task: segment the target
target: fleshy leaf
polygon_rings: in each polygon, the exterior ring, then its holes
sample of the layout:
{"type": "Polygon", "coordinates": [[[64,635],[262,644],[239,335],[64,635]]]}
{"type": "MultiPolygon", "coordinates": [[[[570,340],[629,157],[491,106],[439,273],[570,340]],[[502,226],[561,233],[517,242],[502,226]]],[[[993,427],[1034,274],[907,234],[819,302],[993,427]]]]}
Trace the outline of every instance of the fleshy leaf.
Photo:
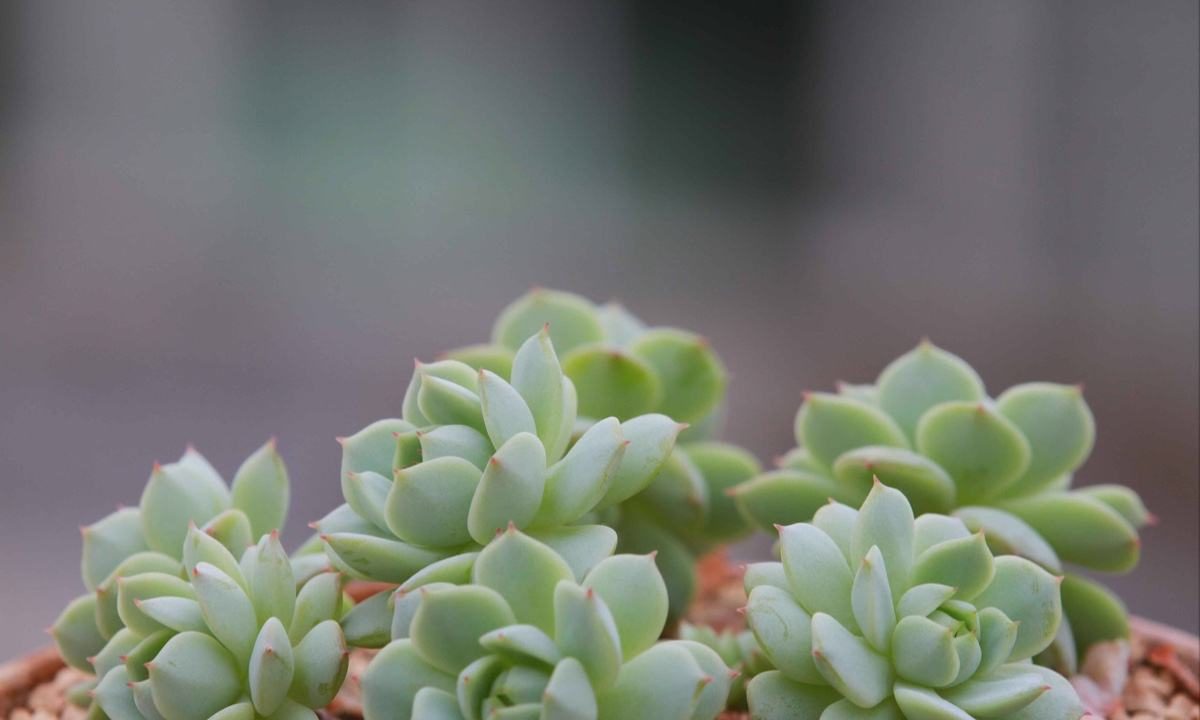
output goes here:
{"type": "MultiPolygon", "coordinates": [[[[690,720],[692,709],[706,681],[706,676],[690,653],[684,648],[670,644],[659,644],[634,658],[621,668],[614,685],[598,692],[599,720],[627,720],[631,718],[642,717],[666,720],[690,720]]],[[[595,687],[595,676],[591,675],[595,687]]]]}
{"type": "Polygon", "coordinates": [[[708,513],[708,489],[699,470],[691,461],[685,451],[672,453],[667,459],[660,471],[643,491],[630,501],[642,508],[661,525],[677,533],[701,533],[704,519],[708,513]]]}
{"type": "Polygon", "coordinates": [[[569,524],[594,508],[608,490],[609,482],[622,459],[626,443],[616,418],[609,418],[595,424],[585,432],[563,459],[549,468],[542,502],[535,521],[539,525],[569,524]]]}
{"type": "Polygon", "coordinates": [[[411,592],[419,588],[436,582],[461,585],[470,583],[474,565],[480,553],[471,553],[461,553],[432,563],[414,574],[400,585],[400,589],[406,592],[411,592]]]}
{"type": "Polygon", "coordinates": [[[717,652],[703,644],[697,642],[684,640],[673,640],[665,644],[684,648],[689,652],[707,678],[692,711],[692,718],[698,720],[710,720],[716,718],[726,706],[734,677],[729,668],[717,652]]]}
{"type": "Polygon", "coordinates": [[[1032,526],[1050,545],[1062,560],[1105,572],[1126,572],[1137,564],[1140,554],[1140,546],[1136,529],[1116,511],[1100,500],[1078,492],[1054,492],[1006,502],[1002,508],[1032,526]]]}
{"type": "MultiPolygon", "coordinates": [[[[396,434],[410,432],[417,428],[410,422],[395,418],[378,420],[352,435],[339,440],[342,450],[340,477],[345,477],[347,473],[374,472],[388,477],[392,471],[394,457],[396,450],[396,434]]],[[[429,422],[421,417],[420,425],[425,425],[429,422]]],[[[414,374],[414,381],[418,380],[418,375],[414,374]]],[[[412,401],[415,404],[415,395],[412,401]]]]}
{"type": "Polygon", "coordinates": [[[568,580],[559,583],[554,592],[554,635],[556,643],[564,655],[578,658],[596,689],[609,688],[616,680],[621,667],[622,652],[620,639],[615,621],[609,609],[594,590],[584,588],[568,580]]]}
{"type": "Polygon", "coordinates": [[[317,574],[302,586],[297,594],[293,616],[288,629],[289,637],[293,644],[297,643],[309,633],[312,628],[324,621],[337,618],[342,597],[342,579],[339,574],[331,572],[317,574]]]}
{"type": "Polygon", "coordinates": [[[905,679],[920,685],[935,687],[945,687],[954,681],[959,674],[960,662],[954,644],[953,631],[925,617],[907,616],[897,623],[892,641],[892,655],[897,673],[905,679]]]}
{"type": "Polygon", "coordinates": [[[942,542],[924,551],[916,560],[912,572],[912,583],[935,583],[952,586],[957,589],[956,597],[969,601],[990,584],[994,571],[993,557],[982,532],[971,536],[942,542]]]}
{"type": "Polygon", "coordinates": [[[597,702],[594,691],[583,667],[575,658],[568,657],[559,662],[552,673],[543,696],[542,720],[596,720],[598,715],[597,702]]]}
{"type": "Polygon", "coordinates": [[[248,682],[252,702],[260,715],[271,715],[281,706],[293,681],[294,661],[291,644],[284,627],[276,617],[268,619],[259,632],[250,656],[248,682]]]}
{"type": "Polygon", "coordinates": [[[246,548],[253,544],[255,538],[249,517],[241,510],[236,508],[231,508],[218,514],[206,522],[202,528],[203,532],[216,540],[233,554],[238,555],[244,552],[246,548]]]}
{"type": "Polygon", "coordinates": [[[918,422],[925,412],[936,405],[950,401],[978,401],[986,397],[983,383],[973,368],[960,358],[924,340],[919,346],[894,361],[883,370],[876,383],[878,403],[910,437],[914,437],[918,422]]]}
{"type": "Polygon", "coordinates": [[[1094,498],[1104,503],[1121,515],[1130,524],[1137,529],[1154,522],[1154,516],[1149,512],[1138,494],[1130,488],[1114,484],[1100,484],[1077,489],[1076,494],[1094,498]]]}
{"type": "Polygon", "coordinates": [[[326,620],[313,627],[294,648],[294,676],[287,695],[307,708],[322,708],[330,703],[342,685],[348,666],[348,653],[342,631],[336,621],[326,620]]]}
{"type": "Polygon", "coordinates": [[[873,707],[889,696],[894,677],[891,665],[887,659],[875,653],[863,639],[853,634],[833,617],[824,613],[814,613],[812,623],[812,642],[814,663],[825,680],[847,698],[861,707],[873,707]]]}
{"type": "Polygon", "coordinates": [[[281,530],[287,514],[290,493],[287,469],[276,449],[275,441],[271,440],[246,459],[236,472],[232,482],[231,495],[233,506],[245,513],[250,522],[251,537],[259,537],[273,530],[281,530]]]}
{"type": "Polygon", "coordinates": [[[555,665],[562,657],[552,638],[534,625],[521,624],[508,626],[491,631],[480,638],[480,643],[484,648],[505,658],[510,662],[518,663],[531,661],[548,665],[555,665]]]}
{"type": "Polygon", "coordinates": [[[1091,451],[1095,436],[1094,420],[1080,387],[1041,382],[1013,386],[996,399],[997,410],[1018,427],[1030,444],[1030,463],[1022,477],[1007,489],[1009,495],[1020,495],[1038,491],[1058,477],[1072,472],[1086,460],[1091,451]]]}
{"type": "Polygon", "coordinates": [[[442,457],[397,471],[387,502],[385,513],[389,528],[400,538],[406,542],[429,547],[445,547],[461,545],[471,540],[466,521],[473,496],[481,478],[481,471],[467,460],[455,457],[442,457]]]}
{"type": "Polygon", "coordinates": [[[613,416],[623,420],[655,410],[662,399],[662,389],[653,368],[642,360],[614,347],[602,344],[595,344],[577,348],[563,357],[563,371],[573,382],[578,390],[579,412],[586,417],[597,418],[613,416]]]}
{"type": "Polygon", "coordinates": [[[577,525],[555,528],[531,529],[526,533],[531,537],[549,546],[564,559],[571,568],[577,580],[581,580],[596,563],[612,554],[618,543],[617,533],[610,527],[602,525],[577,525]]]}
{"type": "Polygon", "coordinates": [[[765,562],[751,563],[746,566],[744,577],[744,590],[748,595],[754,588],[764,585],[775,587],[790,593],[790,584],[787,579],[782,562],[765,562]]]}
{"type": "Polygon", "coordinates": [[[188,598],[163,596],[147,598],[139,602],[138,606],[139,610],[151,619],[176,632],[194,631],[203,632],[208,632],[208,627],[204,619],[199,602],[188,598]]]}
{"type": "Polygon", "coordinates": [[[851,594],[851,605],[858,625],[867,641],[879,652],[886,653],[890,645],[892,632],[896,622],[896,617],[892,594],[886,571],[884,559],[877,546],[873,546],[865,556],[854,578],[851,594]]]}
{"type": "Polygon", "coordinates": [[[970,681],[944,692],[945,699],[972,715],[978,717],[1005,717],[1025,707],[1050,689],[1040,674],[1033,672],[994,678],[982,678],[970,681]]]}
{"type": "Polygon", "coordinates": [[[706,340],[692,333],[672,328],[657,328],[645,332],[632,342],[628,349],[631,354],[652,368],[659,381],[662,393],[657,410],[681,422],[694,422],[703,418],[717,406],[724,394],[727,373],[706,340]]]}
{"type": "Polygon", "coordinates": [[[201,525],[228,506],[228,494],[218,476],[215,481],[221,490],[217,490],[206,472],[195,459],[185,463],[182,459],[178,462],[154,467],[143,493],[140,504],[140,516],[146,541],[152,549],[178,559],[190,521],[201,525]]]}
{"type": "Polygon", "coordinates": [[[807,472],[791,470],[778,470],[765,473],[737,486],[733,491],[734,500],[743,515],[761,529],[770,530],[774,525],[807,521],[832,498],[836,500],[857,506],[865,495],[854,496],[851,488],[830,478],[807,472]]]}
{"type": "Polygon", "coordinates": [[[486,371],[481,371],[479,380],[481,400],[485,426],[492,445],[498,448],[506,443],[513,437],[521,433],[536,435],[537,428],[533,414],[525,400],[513,386],[496,374],[486,371]]]}
{"type": "Polygon", "coordinates": [[[142,716],[135,705],[128,675],[126,669],[122,666],[115,668],[101,678],[94,692],[94,701],[104,712],[106,716],[112,720],[143,720],[142,716]]]}
{"type": "Polygon", "coordinates": [[[989,675],[993,670],[1006,662],[1013,653],[1013,649],[1017,640],[1018,624],[1006,616],[1003,611],[993,607],[987,607],[979,611],[977,618],[980,629],[978,634],[981,646],[982,658],[976,673],[981,677],[989,675]]]}
{"type": "Polygon", "coordinates": [[[149,635],[163,629],[164,626],[148,617],[136,607],[142,599],[167,595],[190,598],[195,596],[190,584],[178,577],[155,572],[148,572],[117,579],[117,607],[120,618],[125,625],[141,635],[149,635]]]}
{"type": "Polygon", "coordinates": [[[1077,575],[1067,575],[1060,587],[1064,615],[1068,618],[1079,656],[1083,657],[1089,647],[1099,642],[1129,638],[1130,633],[1129,618],[1123,602],[1114,594],[1099,584],[1077,575]]]}
{"type": "Polygon", "coordinates": [[[373,536],[354,533],[335,533],[321,536],[337,558],[341,560],[360,577],[382,582],[401,583],[408,579],[412,574],[434,562],[447,557],[448,553],[419,547],[406,543],[373,536]]]}
{"type": "Polygon", "coordinates": [[[515,350],[531,336],[548,325],[555,345],[561,352],[566,353],[582,345],[601,341],[605,335],[596,309],[590,301],[576,294],[560,291],[537,288],[513,302],[500,313],[493,328],[493,342],[515,350]]]}
{"type": "Polygon", "coordinates": [[[361,680],[363,695],[363,716],[372,720],[384,718],[413,719],[412,707],[415,696],[421,688],[432,687],[449,692],[455,692],[455,677],[429,665],[415,649],[411,640],[398,640],[391,643],[378,653],[368,666],[361,680]]]}
{"type": "Polygon", "coordinates": [[[994,607],[1000,610],[1010,619],[1019,623],[1017,639],[1010,656],[1013,661],[1032,657],[1049,645],[1053,639],[1062,616],[1062,609],[1058,580],[1043,569],[1028,560],[1014,556],[1002,556],[995,559],[995,572],[992,584],[973,601],[978,608],[994,607]]]}
{"type": "Polygon", "coordinates": [[[425,594],[415,615],[410,630],[411,642],[426,662],[445,673],[456,674],[484,653],[478,639],[492,630],[516,623],[515,615],[501,595],[489,588],[478,586],[461,586],[432,592],[419,590],[425,594]]]}
{"type": "MultiPolygon", "coordinates": [[[[742,515],[730,493],[731,489],[748,480],[761,472],[761,468],[756,458],[745,450],[729,444],[716,442],[689,443],[684,451],[700,473],[707,488],[708,509],[702,533],[705,540],[710,543],[729,542],[741,538],[750,531],[749,523],[742,515]]],[[[630,447],[625,454],[628,459],[630,447]]]]}
{"type": "Polygon", "coordinates": [[[495,373],[501,377],[509,377],[512,369],[513,350],[496,344],[476,344],[455,349],[444,354],[443,359],[453,360],[464,363],[473,368],[485,370],[495,373]]]}
{"type": "Polygon", "coordinates": [[[760,646],[774,667],[791,679],[806,683],[819,683],[824,682],[813,661],[811,641],[811,617],[785,590],[769,585],[764,585],[752,589],[746,608],[747,622],[760,646]]]}
{"type": "Polygon", "coordinates": [[[610,557],[600,562],[588,574],[582,585],[597,592],[611,613],[619,635],[623,658],[627,660],[652,646],[661,634],[668,616],[669,600],[666,585],[656,566],[654,556],[622,554],[610,557]]]}
{"type": "Polygon", "coordinates": [[[897,682],[894,691],[894,697],[896,701],[906,718],[920,718],[924,720],[975,720],[972,716],[940,696],[931,690],[901,682],[897,682]]]}
{"type": "Polygon", "coordinates": [[[851,537],[850,560],[852,565],[859,563],[871,547],[878,546],[884,560],[890,586],[896,588],[907,588],[914,560],[913,551],[915,533],[912,507],[901,492],[877,482],[860,508],[851,537]]]}
{"type": "Polygon", "coordinates": [[[341,622],[346,642],[356,647],[375,648],[384,647],[392,638],[393,613],[388,606],[391,590],[382,590],[359,602],[346,613],[341,622]]]}
{"type": "Polygon", "coordinates": [[[955,587],[934,583],[915,585],[903,594],[897,604],[897,613],[900,617],[913,616],[928,616],[945,602],[952,598],[956,591],[955,587]]]}
{"type": "Polygon", "coordinates": [[[750,680],[747,686],[747,698],[752,718],[764,720],[794,720],[798,718],[818,718],[827,707],[841,700],[841,695],[831,687],[793,682],[778,671],[769,671],[758,674],[750,680]]]}
{"type": "Polygon", "coordinates": [[[932,408],[922,416],[916,431],[916,448],[947,471],[955,482],[958,502],[968,504],[995,497],[1018,480],[1028,468],[1030,461],[1030,445],[1020,429],[991,406],[983,402],[947,402],[932,408]]]}
{"type": "Polygon", "coordinates": [[[798,443],[807,450],[811,458],[830,469],[843,453],[864,446],[879,446],[908,448],[909,444],[902,429],[887,415],[880,410],[860,401],[826,393],[809,393],[796,416],[795,430],[798,443]]]}
{"type": "Polygon", "coordinates": [[[527,338],[519,348],[514,359],[511,383],[526,403],[533,416],[538,436],[548,448],[555,447],[563,430],[564,410],[564,377],[547,328],[527,338]]]}
{"type": "Polygon", "coordinates": [[[414,433],[421,448],[421,461],[428,461],[443,457],[454,457],[467,460],[482,471],[493,452],[493,445],[489,439],[477,430],[465,425],[440,425],[424,431],[419,430],[414,433]]]}
{"type": "Polygon", "coordinates": [[[171,638],[151,663],[147,665],[154,704],[163,716],[172,720],[205,720],[218,711],[236,702],[243,691],[240,675],[234,657],[213,638],[205,634],[186,631],[171,638]]]}
{"type": "Polygon", "coordinates": [[[1030,673],[1038,674],[1047,690],[1036,699],[1021,709],[1006,716],[1004,720],[1043,720],[1047,718],[1074,718],[1083,716],[1086,712],[1083,705],[1071,684],[1067,679],[1049,669],[1033,665],[1015,664],[999,668],[993,677],[999,678],[1030,673]]]}
{"type": "Polygon", "coordinates": [[[532,521],[541,503],[547,472],[545,449],[537,437],[527,432],[521,432],[513,436],[499,448],[486,465],[470,504],[466,522],[471,536],[478,543],[486,545],[498,531],[511,523],[522,529],[532,521]]]}
{"type": "Polygon", "coordinates": [[[89,594],[77,598],[67,605],[51,628],[51,634],[64,660],[72,667],[85,672],[92,672],[92,667],[88,659],[101,651],[106,643],[104,636],[97,629],[95,617],[97,601],[95,595],[89,594]]]}
{"type": "Polygon", "coordinates": [[[424,720],[461,720],[462,716],[459,711],[458,702],[456,698],[452,693],[432,687],[424,687],[417,692],[414,698],[412,712],[414,717],[424,720]]]}
{"type": "Polygon", "coordinates": [[[661,414],[647,414],[627,420],[621,425],[621,435],[629,441],[620,462],[610,481],[608,489],[596,508],[603,509],[625,500],[641,491],[653,480],[671,455],[682,426],[671,418],[661,414]]]}
{"type": "Polygon", "coordinates": [[[237,560],[226,546],[207,533],[193,525],[189,529],[182,548],[183,570],[190,576],[200,562],[205,562],[219,569],[245,589],[249,587],[237,560]]]}
{"type": "Polygon", "coordinates": [[[954,507],[955,487],[952,479],[943,469],[931,460],[910,450],[895,447],[867,446],[843,453],[833,465],[833,471],[838,480],[858,487],[869,488],[873,478],[904,493],[911,503],[915,513],[944,512],[954,507]]]}
{"type": "Polygon", "coordinates": [[[194,568],[192,582],[203,617],[211,632],[234,656],[240,666],[244,666],[250,659],[252,648],[259,630],[255,607],[243,588],[235,581],[215,566],[202,562],[194,568]]]}
{"type": "Polygon", "coordinates": [[[953,514],[963,522],[970,531],[977,532],[982,530],[994,555],[1009,554],[1022,556],[1054,572],[1061,572],[1061,563],[1054,550],[1039,533],[1018,517],[1005,511],[994,508],[975,506],[969,506],[956,509],[953,514]]]}
{"type": "Polygon", "coordinates": [[[843,624],[858,629],[847,599],[851,596],[853,575],[842,552],[830,537],[812,525],[796,524],[780,529],[780,547],[783,566],[794,597],[809,614],[823,612],[831,614],[843,624]]]}
{"type": "Polygon", "coordinates": [[[122,508],[91,525],[81,528],[83,546],[81,567],[84,584],[89,591],[93,591],[129,556],[148,549],[143,533],[142,522],[138,508],[122,508]]]}
{"type": "Polygon", "coordinates": [[[518,622],[534,625],[547,632],[554,631],[554,590],[561,580],[575,580],[571,569],[561,557],[547,546],[516,530],[510,526],[509,530],[500,535],[481,551],[473,569],[473,582],[496,591],[512,609],[518,622]]]}
{"type": "Polygon", "coordinates": [[[247,574],[247,581],[251,589],[251,597],[257,611],[259,624],[271,617],[278,618],[285,627],[291,623],[296,599],[296,585],[290,561],[279,540],[278,532],[273,532],[260,538],[254,559],[247,574]]]}

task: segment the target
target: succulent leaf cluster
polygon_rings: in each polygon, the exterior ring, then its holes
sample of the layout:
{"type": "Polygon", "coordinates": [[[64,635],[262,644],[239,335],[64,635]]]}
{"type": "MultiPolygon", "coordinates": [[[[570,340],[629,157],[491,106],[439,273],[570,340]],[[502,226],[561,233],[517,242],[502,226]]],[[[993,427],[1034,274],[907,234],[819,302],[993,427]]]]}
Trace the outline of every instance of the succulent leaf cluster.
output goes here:
{"type": "Polygon", "coordinates": [[[651,484],[615,508],[609,502],[601,520],[618,530],[620,551],[642,553],[655,550],[671,596],[671,617],[681,617],[695,591],[695,557],[719,545],[745,536],[751,529],[725,490],[760,473],[757,459],[738,447],[711,439],[722,413],[727,377],[724,365],[703,336],[677,328],[649,327],[614,301],[600,306],[577,294],[538,288],[513,302],[500,313],[493,328],[491,344],[471,346],[447,353],[447,357],[503,374],[525,338],[547,324],[556,349],[562,354],[562,370],[577,388],[580,433],[600,418],[612,416],[624,422],[644,413],[660,413],[690,426],[651,484]]]}
{"type": "Polygon", "coordinates": [[[639,717],[669,720],[712,720],[724,707],[732,676],[716,652],[698,642],[657,642],[669,612],[666,587],[651,555],[612,555],[599,560],[579,582],[568,562],[551,548],[511,526],[480,551],[472,564],[469,585],[434,581],[396,598],[396,639],[377,654],[362,678],[365,720],[480,720],[484,719],[614,720],[639,717]]]}
{"type": "MultiPolygon", "coordinates": [[[[926,341],[888,365],[873,385],[842,385],[837,393],[808,393],[794,421],[798,447],[781,459],[781,467],[737,487],[736,500],[743,513],[761,527],[808,520],[829,497],[856,507],[869,492],[873,477],[904,492],[917,512],[951,513],[973,530],[983,530],[994,551],[1024,556],[1058,575],[1066,562],[1103,572],[1126,572],[1139,561],[1138,529],[1151,519],[1136,493],[1125,487],[1109,485],[1070,489],[1073,475],[1091,453],[1095,434],[1093,417],[1079,387],[1038,382],[1014,386],[992,400],[977,373],[964,361],[926,341]]],[[[1047,659],[1068,673],[1074,670],[1076,653],[1097,641],[1127,636],[1129,627],[1121,603],[1102,587],[1081,577],[1070,575],[1062,590],[1068,620],[1047,659]]]]}
{"type": "Polygon", "coordinates": [[[815,513],[812,522],[779,527],[781,562],[752,565],[746,574],[748,624],[776,670],[759,674],[748,685],[751,716],[765,720],[788,718],[905,718],[909,720],[1029,719],[1078,718],[1084,711],[1069,683],[1053,671],[1028,662],[1054,639],[1062,615],[1058,580],[1037,564],[1017,556],[994,557],[981,533],[972,533],[960,519],[933,513],[915,518],[905,494],[876,482],[859,510],[832,501],[815,513]]]}
{"type": "MultiPolygon", "coordinates": [[[[638,415],[623,422],[611,417],[592,423],[576,440],[572,437],[576,419],[576,386],[563,373],[548,330],[542,329],[524,342],[514,356],[509,378],[450,359],[418,365],[403,402],[403,418],[378,421],[343,441],[342,486],[346,504],[315,524],[332,564],[354,577],[390,583],[403,583],[414,575],[460,581],[478,551],[510,523],[553,547],[568,560],[577,577],[615,548],[616,535],[611,528],[596,524],[599,510],[615,505],[644,488],[670,456],[682,426],[663,414],[638,415]]],[[[386,626],[385,597],[364,603],[352,618],[351,643],[369,645],[368,634],[378,640],[386,626]]]]}
{"type": "Polygon", "coordinates": [[[273,531],[237,558],[219,541],[193,525],[182,543],[182,562],[187,581],[175,574],[151,572],[118,579],[118,608],[126,627],[114,634],[92,660],[99,680],[93,693],[94,707],[113,720],[253,720],[260,717],[293,720],[317,717],[313,711],[328,704],[341,686],[347,667],[348,652],[338,620],[343,608],[342,580],[336,572],[319,573],[298,588],[291,562],[273,531]]]}
{"type": "Polygon", "coordinates": [[[121,609],[120,581],[147,573],[170,576],[180,585],[184,584],[183,547],[190,525],[196,525],[237,557],[262,534],[281,527],[287,512],[290,492],[287,470],[272,440],[253,453],[236,471],[230,488],[202,455],[190,446],[177,462],[164,465],[155,464],[137,507],[121,508],[93,524],[81,528],[83,543],[81,570],[87,593],[71,602],[50,630],[66,663],[87,673],[93,670],[89,659],[127,625],[121,609]]]}

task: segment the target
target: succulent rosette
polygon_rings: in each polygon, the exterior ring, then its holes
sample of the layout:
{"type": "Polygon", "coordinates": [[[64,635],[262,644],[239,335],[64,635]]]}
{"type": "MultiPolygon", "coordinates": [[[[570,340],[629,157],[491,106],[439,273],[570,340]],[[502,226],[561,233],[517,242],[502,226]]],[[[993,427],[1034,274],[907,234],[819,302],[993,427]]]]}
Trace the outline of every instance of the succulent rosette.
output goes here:
{"type": "Polygon", "coordinates": [[[469,584],[429,583],[397,600],[397,636],[371,662],[362,679],[365,720],[467,720],[498,719],[583,720],[651,718],[658,720],[712,720],[723,709],[732,676],[716,652],[697,642],[657,642],[668,613],[667,589],[651,555],[618,555],[602,558],[578,583],[571,565],[550,547],[511,527],[482,549],[472,566],[469,584]]]}
{"type": "Polygon", "coordinates": [[[525,338],[547,324],[556,349],[562,354],[562,368],[577,390],[580,433],[600,418],[612,416],[624,422],[644,413],[660,413],[690,426],[651,484],[615,508],[611,498],[600,506],[603,520],[618,530],[620,550],[630,552],[658,551],[658,561],[670,591],[672,618],[681,617],[692,597],[695,585],[695,556],[743,536],[751,529],[724,491],[761,472],[756,458],[740,448],[711,439],[719,422],[726,389],[726,368],[703,336],[676,328],[647,326],[617,303],[597,305],[577,294],[537,288],[503,309],[494,326],[491,344],[471,346],[450,352],[446,356],[503,374],[525,338]]]}
{"type": "MultiPolygon", "coordinates": [[[[346,504],[315,524],[332,564],[353,577],[398,584],[421,572],[421,578],[463,582],[480,548],[510,523],[557,550],[579,577],[614,549],[618,538],[611,528],[595,523],[597,509],[623,501],[646,486],[670,456],[682,425],[662,414],[639,415],[622,422],[612,417],[593,423],[572,444],[576,415],[576,386],[564,375],[548,332],[544,329],[527,339],[516,353],[509,378],[453,360],[418,365],[403,402],[403,419],[380,420],[343,441],[342,486],[346,504]]],[[[389,616],[385,592],[362,603],[346,621],[351,644],[370,646],[386,639],[389,616]]]]}
{"type": "Polygon", "coordinates": [[[118,610],[124,625],[91,660],[100,679],[92,695],[93,708],[112,720],[252,720],[263,717],[296,720],[316,717],[314,710],[331,702],[346,674],[348,653],[339,622],[344,601],[340,575],[330,572],[318,573],[298,588],[290,560],[273,531],[244,552],[240,561],[219,541],[193,526],[181,544],[186,581],[175,573],[147,572],[117,580],[118,610]]]}
{"type": "Polygon", "coordinates": [[[751,716],[765,720],[783,719],[902,718],[909,720],[969,720],[973,718],[1077,720],[1084,710],[1070,684],[1055,671],[1028,662],[1054,640],[1062,614],[1058,579],[1030,560],[1015,556],[994,557],[981,533],[973,534],[960,519],[932,513],[915,518],[905,494],[876,482],[859,510],[833,502],[816,511],[812,522],[779,527],[781,562],[752,565],[745,576],[749,598],[745,613],[750,628],[776,670],[759,674],[747,686],[751,716]]]}
{"type": "MultiPolygon", "coordinates": [[[[1091,453],[1095,432],[1093,417],[1079,387],[1040,382],[1017,385],[990,399],[978,374],[963,360],[925,341],[887,366],[873,385],[841,385],[838,393],[808,393],[794,422],[798,447],[783,458],[779,469],[759,476],[735,489],[736,501],[744,514],[762,528],[808,520],[829,497],[856,507],[868,493],[873,476],[905,493],[917,512],[951,513],[973,530],[983,530],[992,549],[1025,557],[1060,575],[1066,562],[1099,572],[1125,572],[1136,566],[1140,551],[1138,529],[1152,519],[1135,492],[1122,486],[1108,485],[1071,489],[1073,475],[1091,453]]],[[[1075,671],[1077,654],[1096,642],[1128,636],[1127,615],[1120,601],[1103,587],[1078,575],[1068,575],[1061,589],[1067,623],[1043,660],[1068,673],[1075,671]]]]}
{"type": "Polygon", "coordinates": [[[727,628],[718,631],[711,627],[682,622],[679,629],[679,635],[681,639],[700,643],[716,651],[724,663],[737,673],[732,682],[727,703],[729,709],[743,710],[747,709],[745,690],[746,684],[760,673],[773,669],[768,659],[759,646],[752,632],[748,630],[737,631],[727,628]]]}
{"type": "MultiPolygon", "coordinates": [[[[230,488],[203,455],[190,447],[177,462],[154,466],[138,507],[122,508],[91,525],[82,527],[82,578],[89,593],[71,601],[50,630],[64,660],[72,667],[90,673],[93,669],[89,659],[127,625],[120,611],[118,583],[123,579],[146,573],[172,576],[183,584],[183,544],[190,525],[195,524],[237,557],[262,534],[283,526],[289,499],[288,471],[271,440],[245,460],[235,474],[230,488]]],[[[316,571],[312,563],[300,563],[316,571]]]]}

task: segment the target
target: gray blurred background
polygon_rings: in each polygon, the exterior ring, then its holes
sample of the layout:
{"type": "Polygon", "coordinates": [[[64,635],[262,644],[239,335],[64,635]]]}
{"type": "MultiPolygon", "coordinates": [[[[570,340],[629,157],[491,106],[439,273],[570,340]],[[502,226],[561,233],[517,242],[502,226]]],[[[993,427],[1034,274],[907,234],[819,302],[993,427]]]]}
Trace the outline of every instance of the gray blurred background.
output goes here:
{"type": "Polygon", "coordinates": [[[484,338],[497,308],[535,284],[618,298],[652,322],[690,327],[710,336],[734,375],[728,436],[767,458],[791,446],[791,419],[804,389],[869,378],[925,334],[976,364],[994,393],[1023,380],[1083,381],[1099,424],[1098,446],[1080,480],[1131,484],[1163,520],[1146,534],[1142,567],[1113,581],[1135,612],[1197,629],[1197,195],[1197,2],[762,2],[724,8],[632,2],[189,2],[0,2],[0,659],[37,647],[59,607],[80,591],[77,526],[138,497],[153,460],[173,460],[191,440],[226,474],[270,435],[277,435],[294,480],[290,540],[339,499],[335,437],[397,411],[413,358],[484,338]]]}

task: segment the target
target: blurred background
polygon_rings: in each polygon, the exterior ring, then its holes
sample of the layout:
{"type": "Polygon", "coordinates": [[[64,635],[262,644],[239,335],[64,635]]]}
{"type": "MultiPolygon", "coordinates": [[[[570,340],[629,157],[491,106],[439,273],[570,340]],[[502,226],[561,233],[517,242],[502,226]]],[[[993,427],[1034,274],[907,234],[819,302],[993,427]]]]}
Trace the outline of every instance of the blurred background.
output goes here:
{"type": "Polygon", "coordinates": [[[764,2],[713,7],[639,2],[189,2],[0,2],[0,660],[47,643],[41,631],[80,587],[76,526],[138,499],[153,460],[171,461],[192,441],[225,473],[274,434],[293,475],[290,542],[340,499],[334,438],[397,411],[413,358],[485,338],[497,309],[535,284],[621,300],[652,323],[690,327],[710,337],[734,376],[726,436],[767,459],[792,445],[791,420],[803,390],[868,379],[925,334],[977,366],[994,394],[1021,380],[1083,381],[1100,429],[1097,448],[1079,480],[1132,484],[1163,521],[1146,533],[1140,569],[1112,582],[1135,612],[1197,630],[1198,6],[1193,0],[1032,2],[764,2]]]}

